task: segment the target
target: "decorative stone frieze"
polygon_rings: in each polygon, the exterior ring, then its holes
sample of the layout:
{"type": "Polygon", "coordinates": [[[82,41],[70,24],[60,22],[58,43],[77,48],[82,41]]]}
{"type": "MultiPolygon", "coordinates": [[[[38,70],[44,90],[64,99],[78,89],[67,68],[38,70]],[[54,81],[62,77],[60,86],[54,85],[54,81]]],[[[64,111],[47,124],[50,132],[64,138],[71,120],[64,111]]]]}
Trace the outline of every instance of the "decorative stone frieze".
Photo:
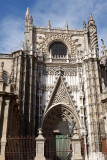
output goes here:
{"type": "MultiPolygon", "coordinates": [[[[43,71],[43,75],[49,75],[47,74],[52,75],[57,75],[58,74],[57,70],[58,72],[58,67],[46,67],[43,71]]],[[[72,76],[76,76],[77,74],[77,68],[63,68],[64,75],[67,76],[67,75],[72,76]]]]}

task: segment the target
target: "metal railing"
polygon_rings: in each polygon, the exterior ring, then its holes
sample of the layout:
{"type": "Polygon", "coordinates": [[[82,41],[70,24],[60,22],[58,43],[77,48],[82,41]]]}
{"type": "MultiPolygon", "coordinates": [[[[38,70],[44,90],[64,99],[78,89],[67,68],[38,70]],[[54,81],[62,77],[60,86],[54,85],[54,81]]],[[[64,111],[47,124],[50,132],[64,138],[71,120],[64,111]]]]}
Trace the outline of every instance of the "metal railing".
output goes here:
{"type": "Polygon", "coordinates": [[[18,138],[14,137],[16,138],[8,138],[7,141],[5,153],[5,159],[8,160],[33,160],[35,156],[35,137],[16,137],[18,138]]]}

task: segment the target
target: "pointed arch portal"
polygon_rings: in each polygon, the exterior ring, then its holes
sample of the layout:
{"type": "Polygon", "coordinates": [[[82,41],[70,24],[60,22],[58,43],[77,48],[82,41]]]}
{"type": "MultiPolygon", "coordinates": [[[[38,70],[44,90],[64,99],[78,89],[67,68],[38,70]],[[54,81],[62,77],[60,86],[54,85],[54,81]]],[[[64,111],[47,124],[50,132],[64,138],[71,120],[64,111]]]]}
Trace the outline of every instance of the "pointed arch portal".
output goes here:
{"type": "Polygon", "coordinates": [[[45,156],[47,159],[62,160],[70,160],[72,156],[72,146],[71,137],[69,137],[69,131],[68,122],[72,122],[73,119],[76,123],[75,128],[77,129],[76,131],[79,136],[79,131],[80,127],[79,120],[78,116],[74,113],[72,108],[71,107],[66,105],[66,104],[59,103],[59,104],[54,105],[49,108],[46,113],[45,113],[42,127],[43,133],[46,139],[45,146],[45,156]]]}
{"type": "MultiPolygon", "coordinates": [[[[73,107],[71,107],[67,105],[62,103],[58,103],[58,104],[51,106],[47,111],[44,116],[43,124],[42,127],[44,136],[46,134],[53,134],[51,133],[56,132],[60,133],[60,129],[62,128],[59,128],[61,125],[61,123],[66,122],[64,121],[72,122],[72,120],[73,118],[76,123],[76,126],[75,126],[78,131],[79,134],[80,125],[79,120],[79,119],[75,112],[72,108],[73,107]]],[[[63,123],[62,125],[63,126],[63,123]]]]}

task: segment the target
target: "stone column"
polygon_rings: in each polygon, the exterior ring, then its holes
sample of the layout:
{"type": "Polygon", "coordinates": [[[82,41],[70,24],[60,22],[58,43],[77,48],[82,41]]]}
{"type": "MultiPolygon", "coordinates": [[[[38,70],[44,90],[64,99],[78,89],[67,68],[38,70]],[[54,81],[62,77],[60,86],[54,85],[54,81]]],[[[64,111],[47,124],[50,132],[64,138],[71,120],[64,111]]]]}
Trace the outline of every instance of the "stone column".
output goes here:
{"type": "Polygon", "coordinates": [[[1,147],[0,160],[5,160],[5,151],[6,141],[7,129],[8,117],[9,103],[11,101],[6,99],[5,101],[6,105],[5,103],[4,114],[3,127],[2,132],[1,143],[1,147]]]}
{"type": "Polygon", "coordinates": [[[36,156],[34,160],[46,160],[46,158],[44,156],[44,147],[45,139],[42,135],[42,132],[40,127],[39,132],[39,134],[37,138],[36,139],[36,156]]]}
{"type": "Polygon", "coordinates": [[[67,63],[69,63],[68,51],[67,54],[67,63]]]}
{"type": "Polygon", "coordinates": [[[50,62],[52,62],[52,50],[50,48],[50,62]]]}
{"type": "Polygon", "coordinates": [[[87,133],[88,132],[84,131],[84,137],[85,149],[85,160],[88,160],[87,153],[87,146],[86,137],[87,133]]]}
{"type": "Polygon", "coordinates": [[[75,135],[72,137],[72,150],[73,150],[72,154],[72,158],[70,159],[75,160],[83,160],[83,157],[81,155],[81,140],[77,134],[73,134],[75,135]]]}

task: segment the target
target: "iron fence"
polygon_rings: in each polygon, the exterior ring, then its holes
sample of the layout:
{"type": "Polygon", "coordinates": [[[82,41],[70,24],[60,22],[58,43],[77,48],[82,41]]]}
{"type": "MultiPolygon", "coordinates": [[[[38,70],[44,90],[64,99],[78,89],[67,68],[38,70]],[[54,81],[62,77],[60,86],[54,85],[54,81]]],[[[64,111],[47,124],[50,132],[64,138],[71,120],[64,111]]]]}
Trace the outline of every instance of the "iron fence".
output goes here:
{"type": "Polygon", "coordinates": [[[8,138],[7,141],[5,153],[6,153],[5,156],[5,160],[33,160],[35,156],[35,137],[17,137],[13,138],[8,138]]]}

